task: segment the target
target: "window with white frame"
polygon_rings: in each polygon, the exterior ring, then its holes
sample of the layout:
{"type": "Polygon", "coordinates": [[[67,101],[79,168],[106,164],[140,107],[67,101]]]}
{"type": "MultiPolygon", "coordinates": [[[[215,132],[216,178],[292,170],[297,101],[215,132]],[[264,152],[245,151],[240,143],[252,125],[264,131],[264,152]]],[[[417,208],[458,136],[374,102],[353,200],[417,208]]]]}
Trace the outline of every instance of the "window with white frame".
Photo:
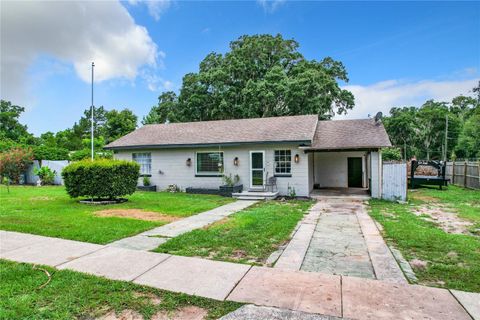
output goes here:
{"type": "Polygon", "coordinates": [[[151,153],[133,153],[132,155],[133,161],[137,162],[140,166],[140,174],[143,175],[151,175],[151,153]]]}
{"type": "Polygon", "coordinates": [[[196,175],[213,176],[218,176],[222,175],[223,171],[223,152],[196,152],[196,175]]]}
{"type": "Polygon", "coordinates": [[[275,175],[278,176],[291,176],[291,150],[275,150],[274,153],[274,157],[275,175]]]}

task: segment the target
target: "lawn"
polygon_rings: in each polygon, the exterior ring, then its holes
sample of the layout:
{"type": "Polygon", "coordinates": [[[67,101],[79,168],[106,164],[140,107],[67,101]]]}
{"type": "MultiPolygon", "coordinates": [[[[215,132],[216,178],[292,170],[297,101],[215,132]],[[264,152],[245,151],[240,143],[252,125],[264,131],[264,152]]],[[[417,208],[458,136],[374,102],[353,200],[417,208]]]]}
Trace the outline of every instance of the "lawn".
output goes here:
{"type": "Polygon", "coordinates": [[[149,319],[158,312],[167,312],[171,315],[177,310],[183,307],[194,306],[207,310],[209,319],[215,319],[240,307],[239,303],[217,301],[188,295],[164,291],[120,281],[115,281],[66,270],[59,271],[48,267],[34,267],[30,264],[22,264],[0,260],[0,278],[2,282],[0,289],[0,319],[92,319],[107,314],[112,311],[119,313],[125,310],[132,310],[142,315],[145,319],[149,319]],[[51,275],[51,281],[43,287],[48,278],[46,274],[42,269],[47,270],[51,275]]]}
{"type": "Polygon", "coordinates": [[[160,246],[155,251],[177,255],[190,256],[197,256],[215,260],[229,261],[242,263],[263,264],[270,254],[287,241],[297,223],[307,211],[313,202],[309,201],[289,201],[285,202],[275,201],[268,201],[259,203],[207,227],[203,229],[195,230],[172,239],[160,246]]]}
{"type": "Polygon", "coordinates": [[[480,292],[480,237],[466,234],[452,234],[440,229],[438,225],[422,216],[415,215],[412,211],[423,205],[438,203],[456,211],[459,217],[477,223],[480,218],[480,191],[474,191],[449,185],[448,190],[420,189],[409,193],[409,204],[401,204],[377,200],[370,200],[371,215],[382,224],[387,242],[399,249],[408,261],[415,259],[427,262],[426,267],[414,267],[414,271],[421,284],[475,292],[480,292]]]}
{"type": "Polygon", "coordinates": [[[148,221],[136,219],[115,217],[101,217],[96,215],[95,211],[110,209],[139,209],[166,215],[173,218],[187,217],[232,202],[233,199],[210,195],[196,195],[181,193],[153,192],[137,192],[128,197],[129,201],[121,204],[102,206],[95,206],[78,203],[78,200],[69,198],[63,187],[51,186],[47,187],[17,186],[11,187],[8,194],[6,187],[0,185],[0,229],[41,235],[102,244],[137,234],[141,232],[168,223],[164,221],[148,221]]]}

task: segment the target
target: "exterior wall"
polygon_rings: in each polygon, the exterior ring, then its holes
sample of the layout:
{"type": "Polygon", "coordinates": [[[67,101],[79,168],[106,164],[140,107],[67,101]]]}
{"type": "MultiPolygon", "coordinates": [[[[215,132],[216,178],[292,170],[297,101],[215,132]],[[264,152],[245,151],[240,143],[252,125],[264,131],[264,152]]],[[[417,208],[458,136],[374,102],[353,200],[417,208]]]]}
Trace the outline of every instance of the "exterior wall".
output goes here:
{"type": "Polygon", "coordinates": [[[280,194],[284,195],[288,195],[288,186],[295,188],[297,196],[308,196],[310,189],[309,185],[308,156],[303,151],[299,150],[297,145],[254,145],[229,147],[189,148],[142,150],[128,150],[118,151],[115,155],[115,159],[132,160],[132,153],[143,152],[150,152],[152,157],[151,179],[151,184],[157,186],[157,190],[165,190],[170,184],[175,184],[184,189],[188,187],[209,188],[218,188],[222,183],[221,177],[203,177],[195,176],[195,153],[198,151],[223,151],[224,155],[224,170],[225,174],[240,175],[240,181],[244,186],[244,190],[250,189],[250,151],[265,151],[265,172],[270,178],[274,172],[274,150],[290,149],[292,156],[292,177],[278,177],[277,183],[280,194]],[[233,159],[238,156],[239,162],[238,166],[233,165],[233,159]],[[191,167],[186,165],[186,161],[189,157],[192,161],[191,167]],[[300,158],[299,162],[295,163],[294,158],[297,153],[300,158]]]}
{"type": "Polygon", "coordinates": [[[313,153],[313,161],[314,183],[323,188],[348,188],[348,157],[362,157],[362,173],[363,177],[362,180],[363,187],[368,187],[367,176],[367,153],[363,151],[356,151],[352,152],[317,152],[313,153]]]}
{"type": "Polygon", "coordinates": [[[377,151],[379,152],[372,152],[370,153],[371,163],[370,169],[371,175],[371,197],[374,198],[381,198],[382,192],[382,162],[381,151],[377,151]]]}

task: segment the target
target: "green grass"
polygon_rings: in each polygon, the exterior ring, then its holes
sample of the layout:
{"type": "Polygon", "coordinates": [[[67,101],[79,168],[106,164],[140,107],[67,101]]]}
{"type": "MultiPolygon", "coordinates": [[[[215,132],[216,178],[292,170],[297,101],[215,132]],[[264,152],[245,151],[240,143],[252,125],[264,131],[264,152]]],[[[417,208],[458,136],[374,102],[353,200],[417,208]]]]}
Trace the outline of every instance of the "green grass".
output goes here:
{"type": "Polygon", "coordinates": [[[480,208],[475,205],[480,198],[480,191],[473,191],[450,186],[447,190],[422,189],[410,193],[410,200],[408,204],[401,204],[377,200],[370,200],[371,215],[383,225],[385,236],[388,242],[392,244],[400,250],[407,260],[418,259],[428,262],[426,269],[418,268],[414,269],[420,283],[428,285],[475,292],[480,292],[480,238],[472,235],[454,234],[446,233],[433,223],[411,213],[412,209],[428,200],[432,202],[437,200],[457,209],[461,217],[468,217],[474,221],[480,217],[480,208]]]}
{"type": "Polygon", "coordinates": [[[271,201],[260,203],[233,215],[206,228],[190,232],[174,238],[159,247],[155,251],[177,255],[205,257],[209,259],[253,264],[264,263],[268,256],[287,240],[297,223],[303,216],[311,205],[312,201],[290,201],[286,202],[271,201]]]}
{"type": "Polygon", "coordinates": [[[239,303],[217,301],[198,297],[164,291],[133,284],[128,282],[114,281],[66,270],[59,271],[48,267],[40,267],[52,273],[51,281],[45,287],[40,288],[48,279],[43,270],[35,269],[29,264],[22,264],[0,260],[0,319],[91,319],[106,314],[112,310],[119,312],[126,309],[134,310],[143,315],[146,320],[159,311],[172,311],[184,306],[197,306],[208,310],[208,319],[215,319],[240,307],[239,303]],[[152,301],[151,296],[161,299],[161,304],[155,305],[152,301]]]}
{"type": "Polygon", "coordinates": [[[94,214],[95,211],[107,209],[139,209],[156,212],[179,217],[187,217],[232,202],[233,199],[210,195],[196,195],[181,193],[153,192],[137,192],[128,197],[129,201],[121,204],[102,206],[93,206],[78,203],[78,199],[71,199],[66,193],[64,188],[51,186],[47,187],[18,186],[10,187],[10,194],[4,186],[0,186],[0,229],[5,230],[22,232],[94,243],[103,244],[133,235],[166,223],[158,221],[145,221],[134,219],[114,217],[99,217],[94,214]]]}

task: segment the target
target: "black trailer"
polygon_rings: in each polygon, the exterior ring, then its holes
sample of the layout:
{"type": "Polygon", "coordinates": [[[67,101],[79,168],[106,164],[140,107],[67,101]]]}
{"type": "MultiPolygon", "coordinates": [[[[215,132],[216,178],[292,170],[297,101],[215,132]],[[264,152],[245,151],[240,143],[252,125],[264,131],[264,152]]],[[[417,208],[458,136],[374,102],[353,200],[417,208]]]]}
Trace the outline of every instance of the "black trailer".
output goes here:
{"type": "Polygon", "coordinates": [[[410,186],[411,188],[415,188],[416,186],[427,185],[437,185],[441,190],[443,186],[447,186],[450,179],[445,178],[446,172],[446,163],[439,161],[435,161],[431,160],[427,161],[422,161],[412,160],[411,165],[410,186]],[[429,166],[433,167],[437,169],[437,176],[431,176],[415,175],[415,172],[418,166],[429,166]]]}

